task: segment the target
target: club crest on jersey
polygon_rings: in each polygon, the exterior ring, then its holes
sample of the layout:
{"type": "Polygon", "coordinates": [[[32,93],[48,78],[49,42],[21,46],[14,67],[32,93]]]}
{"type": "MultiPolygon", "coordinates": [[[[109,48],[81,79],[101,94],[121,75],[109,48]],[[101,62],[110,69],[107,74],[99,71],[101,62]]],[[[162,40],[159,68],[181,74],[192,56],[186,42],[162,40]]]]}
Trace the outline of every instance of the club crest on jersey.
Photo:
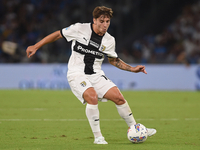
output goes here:
{"type": "Polygon", "coordinates": [[[86,86],[86,82],[84,81],[79,84],[84,87],[86,86]]]}
{"type": "Polygon", "coordinates": [[[106,48],[106,46],[102,45],[100,49],[100,51],[102,51],[103,52],[106,48]]]}

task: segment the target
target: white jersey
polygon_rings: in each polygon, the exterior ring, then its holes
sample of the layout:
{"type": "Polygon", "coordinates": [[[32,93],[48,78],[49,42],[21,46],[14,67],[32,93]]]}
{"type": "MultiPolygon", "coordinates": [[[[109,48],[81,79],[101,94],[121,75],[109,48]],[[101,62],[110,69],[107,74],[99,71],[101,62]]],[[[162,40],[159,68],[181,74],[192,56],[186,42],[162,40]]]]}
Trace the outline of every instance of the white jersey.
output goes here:
{"type": "Polygon", "coordinates": [[[62,36],[68,41],[72,41],[71,50],[72,48],[72,53],[69,60],[68,65],[68,77],[75,74],[80,73],[84,74],[89,75],[102,72],[101,67],[102,63],[104,59],[104,54],[108,57],[114,57],[114,58],[118,57],[115,51],[115,40],[113,36],[106,32],[103,36],[100,36],[95,33],[92,28],[92,24],[90,23],[77,23],[65,28],[64,27],[61,31],[62,36]]]}

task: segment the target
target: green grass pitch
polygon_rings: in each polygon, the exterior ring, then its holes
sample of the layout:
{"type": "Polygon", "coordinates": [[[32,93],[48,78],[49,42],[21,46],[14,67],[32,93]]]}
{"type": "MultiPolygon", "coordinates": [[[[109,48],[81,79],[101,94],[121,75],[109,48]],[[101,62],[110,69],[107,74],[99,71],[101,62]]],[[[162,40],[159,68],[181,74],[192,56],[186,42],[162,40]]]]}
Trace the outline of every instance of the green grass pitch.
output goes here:
{"type": "Polygon", "coordinates": [[[94,150],[126,150],[130,149],[141,150],[200,150],[200,92],[185,92],[153,91],[121,91],[128,102],[131,108],[137,122],[143,124],[147,127],[157,128],[157,135],[150,137],[143,143],[139,144],[133,144],[128,141],[126,133],[128,128],[125,122],[120,117],[113,102],[99,103],[100,117],[100,123],[102,132],[106,140],[110,144],[106,145],[97,145],[93,144],[94,138],[85,115],[85,105],[82,105],[70,91],[60,90],[62,91],[46,90],[0,90],[0,150],[94,150]]]}

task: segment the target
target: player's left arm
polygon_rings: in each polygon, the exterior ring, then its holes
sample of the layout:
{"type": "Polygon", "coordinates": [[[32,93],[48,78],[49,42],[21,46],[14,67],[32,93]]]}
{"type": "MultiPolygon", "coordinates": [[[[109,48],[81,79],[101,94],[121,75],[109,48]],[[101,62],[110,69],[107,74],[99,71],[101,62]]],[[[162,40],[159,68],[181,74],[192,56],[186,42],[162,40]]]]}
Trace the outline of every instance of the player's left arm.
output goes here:
{"type": "Polygon", "coordinates": [[[120,69],[127,71],[134,72],[135,73],[142,72],[146,74],[147,74],[146,69],[145,71],[145,66],[141,65],[137,65],[136,67],[133,67],[123,61],[119,58],[118,57],[116,58],[108,57],[109,63],[113,65],[114,66],[115,66],[120,69]]]}

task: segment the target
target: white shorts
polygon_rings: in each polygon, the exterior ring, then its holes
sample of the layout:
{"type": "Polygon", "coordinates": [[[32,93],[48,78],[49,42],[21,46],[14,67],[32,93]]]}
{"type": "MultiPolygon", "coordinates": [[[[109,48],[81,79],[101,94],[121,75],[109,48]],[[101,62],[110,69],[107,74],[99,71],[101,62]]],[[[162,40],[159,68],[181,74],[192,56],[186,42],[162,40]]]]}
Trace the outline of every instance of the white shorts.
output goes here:
{"type": "Polygon", "coordinates": [[[87,102],[83,99],[83,94],[87,88],[93,87],[96,92],[98,96],[98,100],[101,101],[107,101],[107,99],[103,98],[103,97],[109,89],[117,85],[114,84],[114,83],[103,74],[96,74],[88,75],[83,74],[79,74],[75,75],[68,77],[68,81],[72,91],[77,98],[84,104],[87,102]]]}

